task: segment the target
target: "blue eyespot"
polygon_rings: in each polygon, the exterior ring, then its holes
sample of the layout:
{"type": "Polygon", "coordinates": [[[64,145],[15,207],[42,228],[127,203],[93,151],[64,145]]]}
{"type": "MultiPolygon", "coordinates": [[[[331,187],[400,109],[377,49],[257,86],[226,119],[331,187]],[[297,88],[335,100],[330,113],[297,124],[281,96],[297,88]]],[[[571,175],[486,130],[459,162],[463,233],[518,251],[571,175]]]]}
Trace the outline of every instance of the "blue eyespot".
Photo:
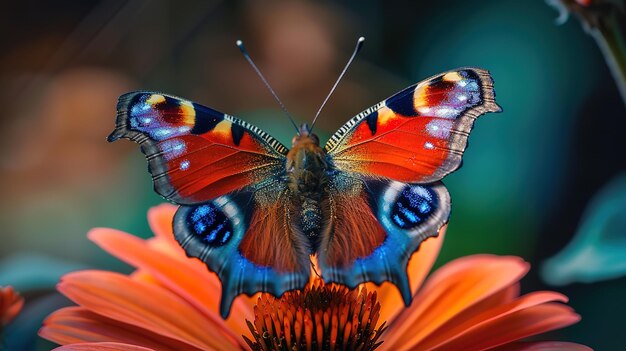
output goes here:
{"type": "Polygon", "coordinates": [[[232,236],[233,232],[231,222],[220,209],[211,203],[209,203],[198,207],[188,214],[187,222],[189,223],[192,233],[200,238],[208,245],[214,247],[224,246],[232,236]]]}
{"type": "Polygon", "coordinates": [[[417,226],[426,220],[435,210],[438,205],[438,201],[436,196],[430,189],[416,185],[409,185],[405,187],[392,207],[390,215],[393,222],[399,227],[403,229],[410,229],[417,226]]]}

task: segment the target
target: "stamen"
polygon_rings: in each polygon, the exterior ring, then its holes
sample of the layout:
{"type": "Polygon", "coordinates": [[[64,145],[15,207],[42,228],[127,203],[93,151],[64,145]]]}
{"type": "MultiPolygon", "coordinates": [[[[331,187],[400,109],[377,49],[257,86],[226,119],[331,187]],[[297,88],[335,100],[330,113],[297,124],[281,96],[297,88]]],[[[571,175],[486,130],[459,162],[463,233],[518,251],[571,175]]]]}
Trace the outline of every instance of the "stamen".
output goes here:
{"type": "Polygon", "coordinates": [[[386,328],[384,322],[377,326],[380,315],[380,305],[377,300],[376,292],[368,292],[364,287],[351,290],[343,286],[333,284],[325,285],[321,279],[316,279],[303,289],[287,292],[280,298],[276,298],[270,294],[264,293],[260,296],[254,309],[254,322],[246,321],[253,338],[243,337],[253,351],[270,350],[357,350],[370,351],[375,349],[383,343],[379,339],[386,328]]]}

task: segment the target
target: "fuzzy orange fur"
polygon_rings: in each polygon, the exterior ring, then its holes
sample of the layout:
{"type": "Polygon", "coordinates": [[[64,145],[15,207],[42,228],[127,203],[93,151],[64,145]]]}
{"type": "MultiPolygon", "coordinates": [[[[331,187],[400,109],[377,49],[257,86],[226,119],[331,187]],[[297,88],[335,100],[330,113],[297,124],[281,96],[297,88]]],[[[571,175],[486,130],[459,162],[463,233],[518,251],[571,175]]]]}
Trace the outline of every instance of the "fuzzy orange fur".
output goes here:
{"type": "Polygon", "coordinates": [[[289,207],[289,201],[284,201],[284,192],[278,200],[269,204],[257,204],[248,229],[240,244],[239,249],[243,256],[255,264],[262,266],[269,266],[280,272],[309,271],[309,254],[304,243],[302,234],[296,231],[291,224],[291,215],[292,211],[289,207]]]}
{"type": "Polygon", "coordinates": [[[331,214],[328,228],[329,232],[323,239],[320,252],[327,264],[340,267],[352,264],[356,259],[368,256],[385,241],[386,234],[375,217],[368,203],[366,193],[362,190],[355,194],[335,194],[329,199],[328,207],[331,214]]]}

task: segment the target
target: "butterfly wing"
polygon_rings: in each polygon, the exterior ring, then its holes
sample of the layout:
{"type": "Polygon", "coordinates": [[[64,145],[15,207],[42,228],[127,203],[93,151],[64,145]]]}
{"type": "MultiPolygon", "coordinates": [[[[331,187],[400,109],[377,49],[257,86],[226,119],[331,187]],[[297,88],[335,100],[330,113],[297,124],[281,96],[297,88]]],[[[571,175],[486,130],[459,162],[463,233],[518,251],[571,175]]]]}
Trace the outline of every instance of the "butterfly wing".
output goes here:
{"type": "Polygon", "coordinates": [[[482,114],[501,110],[494,100],[493,82],[487,71],[475,68],[462,68],[437,75],[408,88],[352,118],[331,137],[325,147],[328,156],[335,169],[330,177],[327,206],[331,215],[328,230],[323,237],[319,257],[320,266],[325,280],[344,284],[353,287],[368,280],[378,284],[389,280],[398,287],[406,304],[410,303],[411,295],[406,269],[410,257],[428,237],[436,236],[448,220],[450,212],[450,197],[445,187],[439,180],[459,167],[475,119],[482,114]]]}
{"type": "Polygon", "coordinates": [[[264,188],[252,191],[240,191],[221,196],[204,204],[180,207],[174,218],[174,233],[177,240],[189,256],[198,258],[207,264],[208,268],[219,276],[222,286],[220,313],[224,319],[228,316],[232,302],[236,296],[243,293],[251,295],[259,291],[268,292],[276,296],[282,295],[285,291],[303,287],[309,279],[310,260],[304,244],[306,240],[292,223],[293,213],[286,198],[288,190],[280,184],[273,184],[264,188]]]}
{"type": "Polygon", "coordinates": [[[236,118],[189,101],[165,94],[139,91],[126,94],[120,97],[117,108],[117,119],[116,128],[107,140],[114,141],[120,138],[126,138],[139,143],[148,160],[149,170],[152,175],[156,192],[166,198],[179,204],[195,204],[207,201],[222,195],[275,178],[284,172],[284,161],[287,148],[258,128],[236,118]]]}
{"type": "Polygon", "coordinates": [[[343,171],[359,173],[363,175],[382,177],[408,183],[427,183],[437,181],[457,169],[461,165],[463,153],[467,145],[467,140],[475,119],[481,114],[501,111],[494,99],[493,83],[488,71],[476,68],[462,68],[434,76],[408,88],[352,118],[333,135],[327,143],[325,148],[336,168],[343,171]]]}
{"type": "Polygon", "coordinates": [[[243,121],[189,101],[160,93],[148,92],[135,92],[121,96],[118,104],[117,127],[108,139],[128,138],[139,143],[148,160],[156,191],[164,197],[181,205],[174,218],[174,235],[189,256],[198,258],[220,277],[222,284],[220,312],[225,319],[235,297],[241,293],[252,294],[262,290],[278,296],[288,289],[300,288],[308,281],[310,264],[308,252],[304,250],[303,238],[289,219],[293,217],[285,181],[285,155],[288,150],[280,143],[259,129],[243,121]]]}
{"type": "Polygon", "coordinates": [[[322,241],[319,256],[320,267],[325,281],[339,283],[354,287],[361,283],[370,281],[379,284],[385,281],[390,281],[398,287],[406,304],[410,303],[412,297],[406,270],[410,256],[416,251],[424,240],[437,235],[442,226],[447,223],[450,212],[450,197],[444,185],[440,182],[423,185],[371,178],[363,180],[355,178],[350,174],[339,172],[333,177],[329,184],[330,203],[328,207],[332,214],[329,226],[329,232],[322,241]]]}

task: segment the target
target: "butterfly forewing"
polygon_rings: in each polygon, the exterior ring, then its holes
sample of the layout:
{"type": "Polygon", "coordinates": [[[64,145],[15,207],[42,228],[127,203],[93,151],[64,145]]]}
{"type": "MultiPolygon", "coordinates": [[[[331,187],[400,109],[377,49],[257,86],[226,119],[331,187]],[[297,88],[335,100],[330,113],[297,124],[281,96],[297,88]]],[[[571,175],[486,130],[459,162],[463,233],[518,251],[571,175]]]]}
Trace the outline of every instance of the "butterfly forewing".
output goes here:
{"type": "Polygon", "coordinates": [[[486,70],[474,68],[462,68],[434,76],[403,91],[368,109],[351,119],[332,136],[325,147],[335,166],[340,170],[412,183],[426,183],[439,180],[459,167],[467,144],[467,139],[477,117],[487,112],[497,112],[502,109],[495,103],[492,79],[486,70]]]}
{"type": "Polygon", "coordinates": [[[118,103],[117,127],[109,137],[110,142],[124,137],[139,143],[148,160],[156,191],[166,198],[180,204],[195,204],[204,202],[236,190],[255,185],[284,174],[284,159],[288,149],[261,130],[236,118],[189,101],[165,94],[150,92],[133,92],[121,96],[118,103]]]}

